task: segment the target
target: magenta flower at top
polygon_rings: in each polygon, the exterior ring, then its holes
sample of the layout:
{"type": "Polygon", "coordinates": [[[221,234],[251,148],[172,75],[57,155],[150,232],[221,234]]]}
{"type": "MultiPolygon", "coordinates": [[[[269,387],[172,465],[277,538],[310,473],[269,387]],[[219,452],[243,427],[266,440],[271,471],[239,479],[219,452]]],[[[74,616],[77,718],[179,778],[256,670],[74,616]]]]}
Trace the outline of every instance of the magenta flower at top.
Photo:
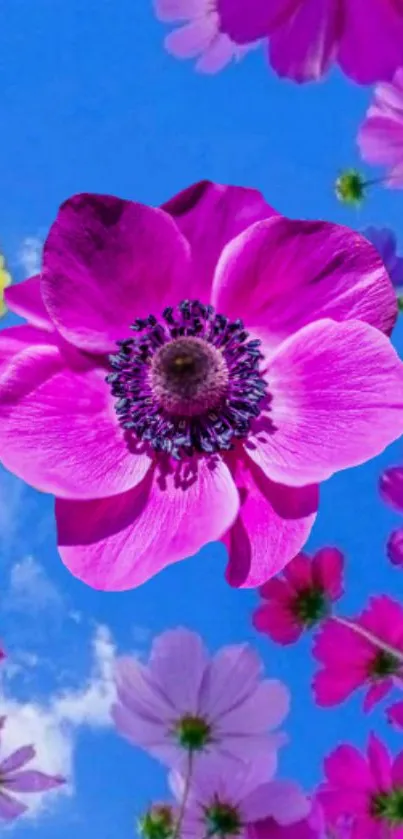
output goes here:
{"type": "MultiPolygon", "coordinates": [[[[399,466],[386,469],[382,475],[380,481],[380,493],[383,500],[399,513],[403,513],[403,467],[399,466]]],[[[392,532],[388,540],[387,547],[387,554],[392,564],[398,567],[403,567],[403,526],[392,532]]]]}
{"type": "MultiPolygon", "coordinates": [[[[26,804],[14,797],[14,793],[39,793],[56,788],[65,782],[61,776],[50,776],[34,769],[25,769],[26,765],[34,759],[36,754],[33,746],[29,745],[20,748],[0,762],[0,819],[10,821],[17,818],[26,812],[28,808],[26,804]]],[[[0,728],[4,727],[5,717],[0,720],[0,728]]]]}
{"type": "Polygon", "coordinates": [[[199,70],[211,72],[219,70],[244,47],[248,47],[261,39],[268,39],[271,65],[278,74],[300,82],[320,79],[336,61],[346,75],[361,84],[371,84],[379,80],[390,79],[397,67],[403,64],[403,0],[154,0],[157,15],[162,21],[183,23],[182,27],[168,37],[166,45],[169,51],[181,58],[202,56],[197,65],[199,70]]]}
{"type": "MultiPolygon", "coordinates": [[[[279,824],[286,825],[301,821],[309,812],[311,806],[309,801],[297,784],[287,781],[274,780],[263,771],[259,762],[252,762],[229,771],[227,765],[217,761],[210,765],[208,769],[199,766],[192,773],[192,779],[181,831],[182,839],[203,839],[207,836],[244,839],[249,837],[249,824],[271,817],[279,824]]],[[[170,785],[178,801],[182,800],[186,779],[176,772],[171,772],[170,785]]]]}
{"type": "Polygon", "coordinates": [[[359,234],[327,222],[291,221],[275,214],[254,190],[200,183],[157,209],[107,196],[77,195],[63,204],[45,243],[41,275],[6,290],[7,306],[29,323],[0,332],[0,448],[2,464],[39,490],[55,494],[59,549],[63,560],[74,575],[97,589],[124,590],[140,585],[168,565],[196,553],[208,542],[223,539],[229,551],[228,580],[234,586],[258,586],[283,568],[302,547],[313,525],[318,501],[318,483],[339,470],[363,463],[403,433],[403,365],[382,330],[390,334],[397,312],[395,293],[376,250],[359,234]]]}
{"type": "MultiPolygon", "coordinates": [[[[376,85],[374,97],[358,135],[358,143],[363,159],[370,163],[378,165],[385,165],[389,171],[385,183],[392,188],[403,188],[403,67],[400,67],[396,72],[391,83],[383,83],[376,85]]],[[[403,65],[403,61],[399,62],[403,65]]]]}
{"type": "Polygon", "coordinates": [[[181,768],[186,765],[189,752],[194,755],[195,761],[204,765],[218,758],[243,762],[260,755],[270,766],[275,765],[277,749],[284,743],[284,735],[273,731],[283,720],[289,709],[289,695],[285,686],[277,680],[262,680],[262,664],[255,652],[247,645],[224,647],[210,660],[199,636],[185,629],[164,632],[154,642],[148,667],[131,658],[118,659],[116,671],[117,701],[112,710],[113,719],[120,733],[136,745],[145,749],[168,765],[181,768]]]}
{"type": "MultiPolygon", "coordinates": [[[[368,687],[364,701],[364,710],[368,711],[390,691],[395,683],[400,684],[401,661],[395,656],[378,646],[349,627],[331,619],[324,624],[315,638],[313,650],[314,657],[322,664],[322,669],[315,675],[313,685],[317,704],[324,706],[333,706],[343,701],[359,687],[368,687]]],[[[369,606],[353,622],[362,627],[386,645],[403,653],[403,606],[385,595],[370,598],[369,606]]]]}
{"type": "Polygon", "coordinates": [[[352,817],[354,821],[353,839],[383,839],[387,836],[391,839],[403,839],[403,751],[393,760],[384,744],[372,733],[368,743],[366,758],[352,745],[341,745],[325,759],[326,782],[319,787],[318,798],[330,822],[343,816],[352,817]]]}
{"type": "Polygon", "coordinates": [[[385,265],[386,269],[395,288],[400,291],[403,286],[403,256],[397,256],[397,242],[395,233],[391,230],[387,228],[381,228],[369,227],[362,232],[366,237],[372,243],[379,253],[385,265]]]}
{"type": "Polygon", "coordinates": [[[290,562],[284,571],[282,578],[277,577],[264,584],[260,591],[263,602],[253,614],[253,624],[257,630],[267,635],[275,641],[284,645],[292,643],[298,639],[306,628],[310,628],[328,615],[331,603],[343,595],[342,574],[344,559],[342,554],[336,548],[326,547],[317,552],[311,560],[306,554],[299,554],[290,562]]]}

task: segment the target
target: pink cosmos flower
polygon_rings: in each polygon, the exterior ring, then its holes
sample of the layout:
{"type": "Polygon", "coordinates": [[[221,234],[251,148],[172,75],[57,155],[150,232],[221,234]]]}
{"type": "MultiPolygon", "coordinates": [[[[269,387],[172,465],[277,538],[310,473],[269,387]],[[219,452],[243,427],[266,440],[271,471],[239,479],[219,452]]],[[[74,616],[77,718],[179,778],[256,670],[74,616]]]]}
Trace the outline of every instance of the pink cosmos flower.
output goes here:
{"type": "MultiPolygon", "coordinates": [[[[0,819],[10,821],[17,818],[27,811],[27,805],[14,797],[13,793],[37,793],[56,788],[65,782],[61,776],[50,776],[37,770],[23,768],[35,758],[36,754],[34,746],[28,745],[20,748],[0,762],[0,819]]],[[[0,719],[0,730],[5,725],[5,717],[0,719]]]]}
{"type": "Polygon", "coordinates": [[[155,0],[157,15],[163,21],[184,23],[183,27],[167,38],[167,49],[182,58],[190,58],[202,54],[198,70],[219,71],[238,50],[263,38],[268,38],[271,65],[278,74],[300,82],[320,79],[336,60],[345,74],[360,84],[370,84],[382,79],[390,79],[397,67],[403,63],[403,0],[308,0],[211,0],[155,0]]]}
{"type": "MultiPolygon", "coordinates": [[[[331,619],[323,625],[314,641],[313,655],[322,665],[322,669],[314,677],[313,686],[317,703],[323,706],[331,706],[342,702],[359,687],[368,686],[364,701],[364,710],[368,711],[388,693],[395,683],[400,684],[401,661],[349,627],[331,619]]],[[[403,607],[386,595],[370,598],[369,605],[354,622],[394,649],[403,651],[403,607]]]]}
{"type": "Polygon", "coordinates": [[[319,789],[318,798],[324,809],[326,816],[331,820],[344,816],[354,817],[354,839],[384,839],[385,835],[393,839],[403,839],[403,751],[393,761],[385,745],[372,733],[368,745],[366,758],[352,745],[341,745],[326,758],[324,766],[327,780],[319,789]]]}
{"type": "Polygon", "coordinates": [[[335,548],[327,547],[317,552],[311,560],[306,554],[299,554],[290,562],[284,571],[282,578],[277,577],[267,582],[259,590],[264,601],[253,614],[253,624],[257,630],[267,635],[278,643],[286,645],[292,643],[298,639],[306,628],[310,628],[329,613],[330,603],[340,598],[343,594],[342,575],[344,560],[343,555],[335,548]]]}
{"type": "MultiPolygon", "coordinates": [[[[308,814],[311,804],[298,785],[289,781],[272,780],[273,766],[271,775],[264,771],[259,761],[239,766],[229,773],[227,764],[216,761],[206,770],[199,766],[192,773],[191,785],[180,835],[186,839],[202,839],[207,836],[239,837],[239,839],[248,839],[250,824],[269,817],[275,820],[278,824],[287,825],[300,821],[308,814]]],[[[178,772],[171,772],[170,783],[173,792],[178,801],[182,801],[186,780],[178,772]]]]}
{"type": "Polygon", "coordinates": [[[395,233],[391,230],[387,228],[381,228],[369,227],[362,232],[370,242],[375,246],[383,261],[393,284],[396,289],[400,289],[403,285],[403,256],[397,256],[397,242],[395,233]]]}
{"type": "Polygon", "coordinates": [[[376,250],[359,234],[327,222],[291,221],[275,214],[256,191],[203,183],[189,188],[159,210],[108,196],[78,195],[64,203],[45,243],[42,274],[5,291],[9,308],[29,322],[0,332],[0,448],[3,465],[38,489],[55,495],[59,551],[70,572],[97,589],[124,590],[138,586],[167,566],[196,553],[208,542],[223,539],[229,551],[228,581],[235,586],[258,586],[283,568],[302,547],[313,525],[318,501],[318,483],[339,470],[359,464],[378,454],[403,432],[403,365],[382,331],[391,332],[397,313],[395,293],[376,250]]]}
{"type": "Polygon", "coordinates": [[[184,628],[162,633],[154,642],[149,662],[146,667],[133,658],[119,658],[116,667],[117,702],[112,709],[112,715],[119,732],[137,746],[142,747],[168,765],[181,767],[186,764],[189,751],[193,754],[196,761],[204,765],[217,757],[233,761],[244,761],[261,754],[266,762],[273,763],[278,747],[284,743],[284,735],[272,732],[283,720],[289,709],[289,694],[285,686],[277,680],[262,680],[262,663],[254,651],[247,645],[224,647],[210,660],[200,637],[184,628]]]}
{"type": "Polygon", "coordinates": [[[327,836],[331,836],[335,839],[351,839],[350,830],[347,830],[345,824],[338,820],[336,824],[326,825],[323,810],[315,796],[310,802],[310,811],[305,817],[297,821],[287,824],[280,823],[271,817],[249,824],[247,831],[247,839],[326,839],[327,836]]]}
{"type": "MultiPolygon", "coordinates": [[[[393,467],[385,470],[380,480],[380,493],[383,500],[398,512],[403,513],[403,467],[393,467]]],[[[387,545],[387,554],[392,564],[399,567],[403,567],[403,527],[401,527],[391,533],[387,545]]]]}
{"type": "Polygon", "coordinates": [[[403,67],[400,67],[396,72],[391,83],[383,83],[376,86],[373,101],[358,134],[358,143],[363,159],[370,163],[378,165],[384,165],[388,168],[389,172],[385,182],[391,188],[403,188],[403,67]]]}

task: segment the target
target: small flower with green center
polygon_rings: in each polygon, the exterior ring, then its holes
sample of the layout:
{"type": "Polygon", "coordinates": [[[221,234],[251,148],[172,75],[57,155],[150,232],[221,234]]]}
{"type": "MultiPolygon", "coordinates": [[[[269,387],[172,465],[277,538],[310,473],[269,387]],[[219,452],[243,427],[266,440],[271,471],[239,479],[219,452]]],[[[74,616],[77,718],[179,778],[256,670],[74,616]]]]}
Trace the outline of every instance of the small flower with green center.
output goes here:
{"type": "Polygon", "coordinates": [[[115,673],[117,700],[112,710],[112,715],[119,732],[133,743],[143,748],[169,766],[184,770],[192,756],[192,766],[221,758],[230,763],[248,758],[252,751],[275,754],[284,741],[282,733],[273,730],[280,725],[288,711],[289,695],[285,685],[273,679],[264,679],[262,663],[255,651],[246,644],[225,647],[210,658],[199,636],[185,629],[176,629],[162,634],[154,641],[148,665],[144,665],[135,659],[123,658],[117,661],[115,673]]]}
{"type": "MultiPolygon", "coordinates": [[[[299,786],[293,782],[273,780],[277,762],[261,756],[260,758],[233,767],[232,771],[228,771],[228,766],[221,759],[206,767],[199,764],[192,774],[181,831],[181,836],[185,839],[202,839],[207,836],[216,839],[248,839],[250,825],[264,819],[274,819],[280,824],[297,822],[306,817],[312,807],[299,786]]],[[[171,772],[170,777],[170,785],[179,807],[186,790],[186,778],[177,772],[171,772]]]]}
{"type": "Polygon", "coordinates": [[[354,837],[381,837],[386,836],[390,839],[400,839],[403,835],[403,751],[393,759],[385,745],[372,733],[368,743],[366,756],[362,755],[356,748],[349,744],[341,745],[324,760],[326,782],[320,786],[317,797],[325,812],[333,821],[339,817],[354,817],[354,837]]]}
{"type": "Polygon", "coordinates": [[[283,575],[269,581],[259,590],[263,601],[254,614],[253,621],[255,628],[280,644],[289,644],[297,640],[304,630],[312,628],[329,615],[332,602],[340,598],[343,592],[342,582],[343,566],[343,556],[336,548],[327,547],[318,551],[312,559],[304,554],[298,554],[284,570],[283,575]]]}
{"type": "Polygon", "coordinates": [[[354,169],[349,169],[340,174],[335,183],[335,193],[339,201],[347,205],[354,206],[359,206],[365,198],[367,183],[360,173],[354,169]]]}
{"type": "Polygon", "coordinates": [[[145,839],[172,839],[175,831],[175,811],[171,804],[157,803],[152,805],[149,809],[138,821],[137,827],[139,835],[145,839]]]}
{"type": "Polygon", "coordinates": [[[320,706],[333,706],[343,701],[360,687],[365,687],[366,691],[363,706],[365,712],[371,710],[374,705],[386,696],[393,686],[395,681],[400,681],[403,661],[403,609],[400,603],[385,595],[370,598],[369,606],[351,622],[339,623],[337,619],[326,621],[315,638],[313,649],[314,656],[323,668],[316,673],[313,683],[315,698],[320,706]]]}

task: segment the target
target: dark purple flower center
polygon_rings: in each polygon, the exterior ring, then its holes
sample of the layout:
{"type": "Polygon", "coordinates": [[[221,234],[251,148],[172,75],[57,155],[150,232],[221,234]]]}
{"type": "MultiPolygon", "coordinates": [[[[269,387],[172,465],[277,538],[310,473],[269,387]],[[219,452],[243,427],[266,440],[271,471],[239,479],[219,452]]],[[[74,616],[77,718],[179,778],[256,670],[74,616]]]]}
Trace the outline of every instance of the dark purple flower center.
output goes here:
{"type": "Polygon", "coordinates": [[[309,627],[323,619],[327,614],[329,609],[328,600],[324,591],[318,587],[312,587],[301,590],[298,594],[293,607],[294,613],[300,622],[309,627]]]}
{"type": "Polygon", "coordinates": [[[397,657],[383,650],[379,650],[371,663],[370,674],[375,680],[380,679],[392,675],[400,670],[401,664],[397,657]]]}
{"type": "Polygon", "coordinates": [[[197,453],[212,453],[232,449],[235,440],[247,436],[252,420],[260,414],[267,387],[259,368],[259,362],[263,357],[259,349],[260,339],[248,340],[249,336],[240,320],[234,321],[214,312],[213,307],[185,299],[175,308],[165,309],[160,320],[152,315],[135,321],[132,327],[135,333],[134,338],[118,342],[119,352],[108,357],[113,370],[106,378],[112,387],[112,393],[117,399],[115,406],[121,425],[141,440],[148,442],[155,451],[168,453],[177,459],[197,453]]]}
{"type": "Polygon", "coordinates": [[[386,793],[380,793],[373,796],[371,803],[371,815],[375,818],[385,821],[392,826],[397,826],[403,822],[403,788],[396,788],[386,793]]]}
{"type": "Polygon", "coordinates": [[[239,835],[242,831],[242,821],[239,812],[234,806],[221,802],[217,799],[209,807],[205,808],[206,832],[207,836],[218,836],[223,838],[239,835]]]}

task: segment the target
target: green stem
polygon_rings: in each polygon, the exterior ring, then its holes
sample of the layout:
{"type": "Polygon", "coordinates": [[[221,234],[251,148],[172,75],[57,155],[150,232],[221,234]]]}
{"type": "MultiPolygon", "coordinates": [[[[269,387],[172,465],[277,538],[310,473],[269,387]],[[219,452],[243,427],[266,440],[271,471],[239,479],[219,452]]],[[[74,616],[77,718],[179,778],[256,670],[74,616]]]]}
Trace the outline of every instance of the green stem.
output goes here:
{"type": "Polygon", "coordinates": [[[188,760],[183,793],[177,820],[174,831],[172,835],[172,839],[180,839],[180,833],[185,812],[190,790],[193,766],[193,750],[188,750],[188,760]]]}
{"type": "Polygon", "coordinates": [[[403,652],[388,644],[366,629],[360,625],[348,619],[332,615],[332,619],[338,623],[349,628],[364,638],[372,643],[372,644],[395,658],[403,665],[403,652]]]}

